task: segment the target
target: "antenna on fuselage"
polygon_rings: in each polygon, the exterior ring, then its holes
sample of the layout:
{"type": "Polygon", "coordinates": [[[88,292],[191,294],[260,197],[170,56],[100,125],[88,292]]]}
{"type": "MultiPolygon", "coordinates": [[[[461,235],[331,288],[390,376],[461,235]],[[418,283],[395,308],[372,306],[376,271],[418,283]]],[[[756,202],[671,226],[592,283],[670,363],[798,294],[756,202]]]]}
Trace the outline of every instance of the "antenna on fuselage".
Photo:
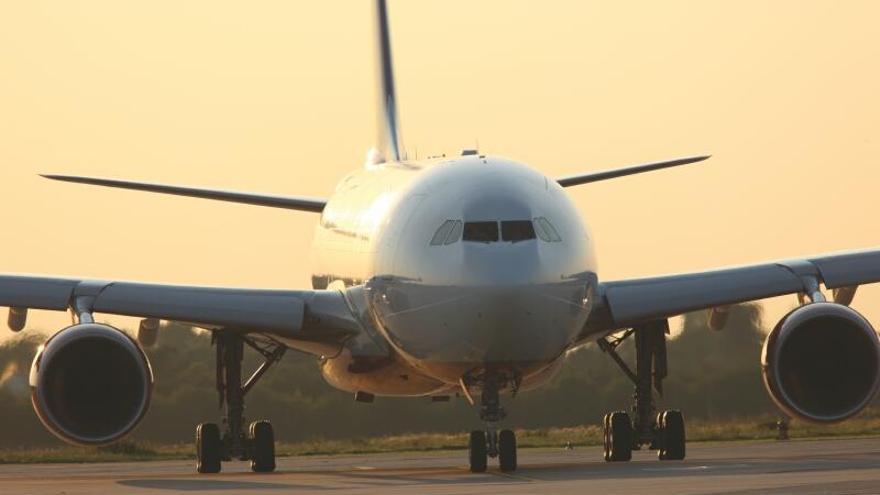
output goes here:
{"type": "Polygon", "coordinates": [[[376,47],[378,66],[378,98],[379,102],[378,115],[379,120],[378,125],[379,133],[376,152],[371,152],[368,156],[368,163],[377,164],[388,162],[398,162],[403,158],[393,70],[388,17],[386,0],[375,0],[376,40],[376,47]]]}

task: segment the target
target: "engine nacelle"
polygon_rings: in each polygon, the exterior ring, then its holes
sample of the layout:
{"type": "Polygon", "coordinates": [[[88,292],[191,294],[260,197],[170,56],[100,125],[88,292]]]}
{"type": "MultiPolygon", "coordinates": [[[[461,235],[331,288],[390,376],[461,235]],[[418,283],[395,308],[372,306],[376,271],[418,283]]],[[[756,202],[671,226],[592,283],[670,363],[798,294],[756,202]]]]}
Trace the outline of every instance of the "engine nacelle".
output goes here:
{"type": "Polygon", "coordinates": [[[776,326],[765,341],[762,354],[762,374],[769,394],[779,407],[791,416],[816,423],[831,423],[844,420],[858,413],[872,401],[880,385],[880,340],[870,323],[856,311],[843,305],[822,302],[804,305],[788,313],[776,326]]]}
{"type": "Polygon", "coordinates": [[[80,445],[104,445],[119,440],[134,429],[148,409],[153,383],[152,370],[146,355],[133,339],[121,331],[107,325],[90,323],[75,325],[62,329],[39,348],[32,365],[29,378],[33,406],[39,418],[48,430],[63,440],[80,445]]]}

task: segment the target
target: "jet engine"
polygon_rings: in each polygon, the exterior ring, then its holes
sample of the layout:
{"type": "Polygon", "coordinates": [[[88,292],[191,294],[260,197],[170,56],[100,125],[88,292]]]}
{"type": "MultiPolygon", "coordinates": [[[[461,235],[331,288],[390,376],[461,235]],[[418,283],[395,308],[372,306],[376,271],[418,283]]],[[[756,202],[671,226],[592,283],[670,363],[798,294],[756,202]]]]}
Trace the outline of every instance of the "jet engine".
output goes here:
{"type": "Polygon", "coordinates": [[[880,381],[880,342],[871,324],[855,310],[839,304],[824,302],[818,302],[799,307],[787,314],[775,327],[765,341],[762,353],[762,373],[767,390],[778,406],[791,416],[816,423],[831,423],[844,420],[860,412],[876,395],[880,381]]]}
{"type": "Polygon", "coordinates": [[[38,416],[47,429],[64,441],[81,445],[105,445],[120,439],[133,430],[143,417],[149,405],[153,382],[152,370],[146,355],[134,340],[120,330],[104,324],[82,323],[62,329],[39,348],[32,365],[29,378],[33,406],[38,416]]]}

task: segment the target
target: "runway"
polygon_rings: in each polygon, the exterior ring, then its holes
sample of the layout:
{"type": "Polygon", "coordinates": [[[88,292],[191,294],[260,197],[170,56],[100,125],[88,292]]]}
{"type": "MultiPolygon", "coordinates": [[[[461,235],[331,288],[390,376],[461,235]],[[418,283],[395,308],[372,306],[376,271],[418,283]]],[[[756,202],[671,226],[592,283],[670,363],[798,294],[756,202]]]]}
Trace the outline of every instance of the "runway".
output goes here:
{"type": "Polygon", "coordinates": [[[303,457],[278,459],[278,472],[261,476],[249,472],[247,462],[224,463],[224,472],[216,475],[196,475],[192,461],[167,461],[131,463],[0,465],[0,494],[144,494],[211,493],[260,494],[286,493],[383,494],[649,494],[809,494],[880,494],[880,438],[869,439],[697,444],[688,445],[688,459],[682,462],[660,462],[652,452],[635,452],[632,463],[602,463],[600,448],[558,449],[520,449],[520,470],[513,474],[503,474],[492,463],[487,474],[472,474],[466,470],[466,451],[430,453],[303,457]]]}

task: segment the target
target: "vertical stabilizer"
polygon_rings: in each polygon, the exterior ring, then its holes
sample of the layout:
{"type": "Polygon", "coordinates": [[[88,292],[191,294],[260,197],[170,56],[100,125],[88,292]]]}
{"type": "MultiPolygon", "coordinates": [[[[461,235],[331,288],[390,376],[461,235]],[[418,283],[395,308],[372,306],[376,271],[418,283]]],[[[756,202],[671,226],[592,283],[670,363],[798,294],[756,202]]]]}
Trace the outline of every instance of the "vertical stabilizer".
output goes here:
{"type": "Polygon", "coordinates": [[[378,76],[379,118],[378,127],[379,133],[377,146],[378,154],[374,154],[370,159],[373,163],[392,162],[400,161],[403,157],[399,126],[392,60],[389,29],[386,0],[375,0],[376,36],[376,48],[378,63],[378,76]]]}

